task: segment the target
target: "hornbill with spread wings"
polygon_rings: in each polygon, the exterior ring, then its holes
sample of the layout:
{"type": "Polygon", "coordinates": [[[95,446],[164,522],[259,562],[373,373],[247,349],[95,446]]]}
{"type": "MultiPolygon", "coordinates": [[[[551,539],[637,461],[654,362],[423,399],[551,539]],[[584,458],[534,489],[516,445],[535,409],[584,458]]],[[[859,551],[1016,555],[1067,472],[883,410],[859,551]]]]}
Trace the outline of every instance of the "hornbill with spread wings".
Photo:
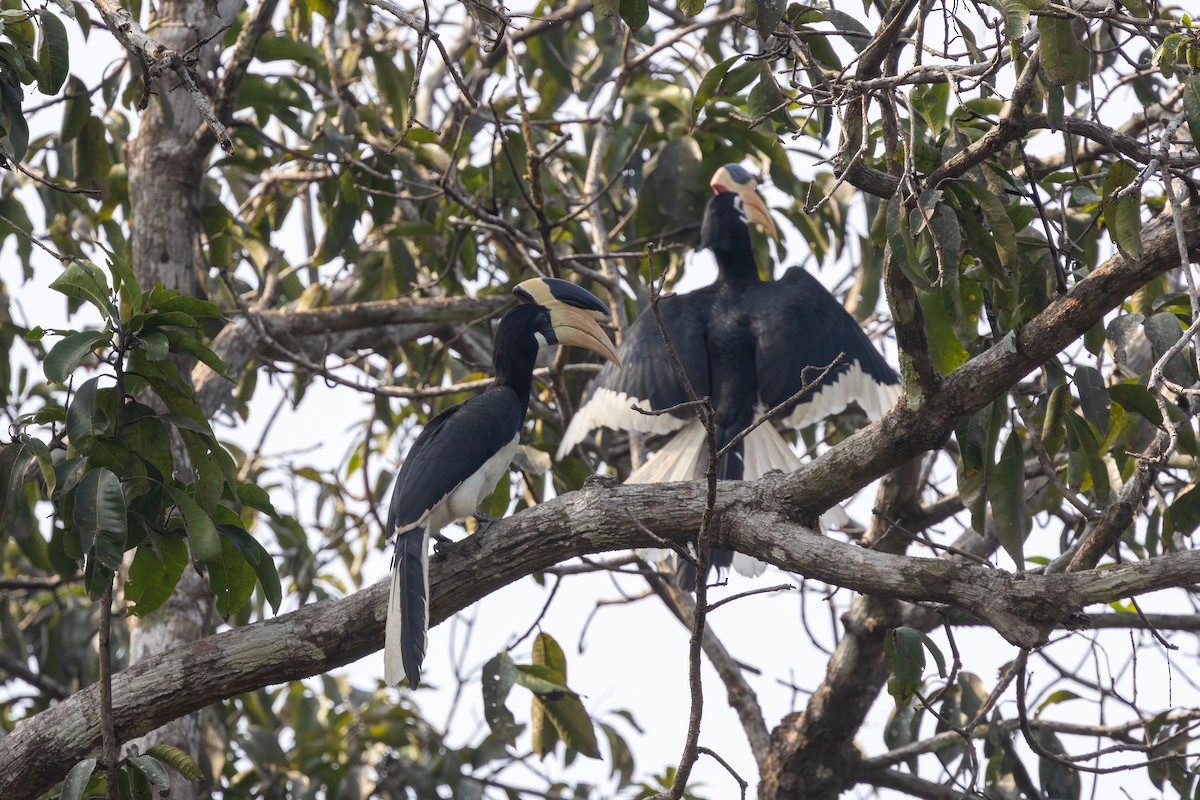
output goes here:
{"type": "Polygon", "coordinates": [[[427,643],[428,613],[428,543],[444,526],[473,514],[507,470],[517,448],[528,405],[535,362],[540,346],[549,344],[574,345],[593,350],[619,367],[618,355],[597,321],[606,317],[608,308],[590,292],[565,280],[536,278],[521,283],[512,291],[519,302],[501,320],[494,335],[494,383],[480,394],[445,410],[428,423],[408,451],[395,481],[386,522],[388,536],[396,535],[384,649],[385,682],[396,686],[405,675],[412,689],[418,686],[427,643]]]}
{"type": "MultiPolygon", "coordinates": [[[[713,405],[717,449],[723,448],[765,411],[787,401],[842,353],[844,360],[803,397],[779,413],[782,425],[799,429],[857,403],[871,419],[891,408],[899,394],[898,378],[856,322],[820,282],[801,267],[789,268],[779,280],[763,282],[752,250],[749,223],[758,223],[773,239],[777,233],[764,199],[759,195],[749,172],[735,163],[719,168],[710,183],[714,193],[704,211],[700,247],[712,250],[720,272],[715,282],[700,290],[661,298],[659,306],[666,332],[698,397],[709,396],[713,405]]],[[[707,466],[706,432],[691,408],[656,416],[638,414],[630,406],[663,410],[689,400],[674,370],[657,318],[648,310],[629,327],[618,350],[624,369],[603,366],[564,433],[559,458],[597,428],[674,435],[627,480],[641,483],[700,479],[707,466]]],[[[755,479],[774,469],[791,472],[801,464],[789,445],[770,424],[762,424],[740,441],[718,464],[718,479],[755,479]]],[[[742,574],[758,575],[766,566],[751,557],[713,550],[712,565],[722,571],[731,565],[742,574]]],[[[685,585],[695,578],[685,569],[682,576],[685,585]]]]}

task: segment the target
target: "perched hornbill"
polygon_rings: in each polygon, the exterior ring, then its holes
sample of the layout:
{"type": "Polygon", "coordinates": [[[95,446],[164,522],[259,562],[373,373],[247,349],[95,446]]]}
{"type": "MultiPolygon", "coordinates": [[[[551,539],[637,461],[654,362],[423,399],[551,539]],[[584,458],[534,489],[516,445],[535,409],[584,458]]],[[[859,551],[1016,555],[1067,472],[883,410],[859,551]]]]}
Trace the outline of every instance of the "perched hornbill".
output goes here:
{"type": "MultiPolygon", "coordinates": [[[[661,298],[659,307],[667,333],[697,396],[710,396],[715,411],[716,445],[720,450],[765,411],[785,402],[844,352],[844,360],[814,390],[781,413],[780,422],[797,429],[844,410],[853,401],[873,419],[892,407],[899,394],[898,378],[855,321],[818,280],[799,267],[790,268],[776,281],[762,282],[751,246],[749,223],[758,223],[774,238],[776,230],[764,200],[755,190],[752,175],[737,164],[721,167],[710,182],[715,194],[708,202],[703,219],[700,248],[711,248],[720,270],[716,282],[700,290],[661,298]]],[[[647,310],[629,327],[618,350],[624,369],[602,368],[564,434],[558,453],[559,459],[597,427],[674,436],[627,480],[639,483],[701,479],[708,464],[705,431],[691,409],[658,416],[639,415],[630,405],[659,410],[685,402],[688,398],[672,366],[657,319],[647,310]]],[[[784,439],[769,423],[755,429],[723,458],[718,466],[718,479],[755,479],[776,468],[790,473],[801,464],[784,439]]],[[[711,564],[721,570],[732,565],[741,574],[758,575],[766,567],[755,558],[714,550],[711,564]]],[[[683,571],[685,586],[694,577],[683,571]]]]}
{"type": "Polygon", "coordinates": [[[444,526],[471,515],[507,471],[518,444],[530,396],[534,366],[540,346],[549,344],[574,345],[588,348],[619,366],[618,355],[597,321],[607,315],[608,308],[590,292],[565,280],[536,278],[521,283],[512,291],[520,303],[502,317],[494,337],[494,383],[480,394],[445,410],[428,423],[410,448],[396,478],[386,523],[388,536],[396,535],[384,652],[385,681],[394,686],[406,675],[411,688],[417,688],[427,642],[428,612],[428,543],[444,526]]]}

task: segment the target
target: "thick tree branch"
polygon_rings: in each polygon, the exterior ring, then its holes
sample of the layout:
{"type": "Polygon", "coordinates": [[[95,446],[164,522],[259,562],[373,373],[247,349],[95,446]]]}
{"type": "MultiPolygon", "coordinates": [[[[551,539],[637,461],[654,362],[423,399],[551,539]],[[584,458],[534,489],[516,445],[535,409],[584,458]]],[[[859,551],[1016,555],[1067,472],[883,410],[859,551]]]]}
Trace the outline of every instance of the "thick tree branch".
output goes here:
{"type": "MultiPolygon", "coordinates": [[[[1002,633],[1016,639],[1037,635],[1029,619],[1056,620],[1090,602],[1101,603],[1162,588],[1200,582],[1200,552],[1187,552],[1104,569],[1048,576],[1015,576],[996,569],[877,553],[823,537],[772,512],[758,511],[763,484],[730,482],[719,485],[717,501],[719,544],[767,560],[787,570],[872,594],[953,604],[1004,627],[1002,633]]],[[[367,655],[382,646],[387,588],[386,581],[341,600],[320,602],[270,620],[221,633],[147,659],[113,676],[113,720],[119,740],[127,740],[215,701],[269,685],[324,672],[367,655]]],[[[705,482],[664,485],[593,486],[558,498],[496,524],[486,534],[451,547],[431,560],[431,622],[436,624],[508,584],[572,557],[658,544],[641,526],[681,543],[696,534],[705,505],[705,482]]],[[[94,685],[22,723],[0,743],[0,796],[13,800],[37,797],[100,744],[99,686],[94,685]]]]}
{"type": "MultiPolygon", "coordinates": [[[[253,311],[231,322],[214,340],[212,348],[226,364],[233,375],[241,374],[250,362],[270,349],[271,340],[293,343],[297,340],[316,338],[323,340],[319,349],[323,353],[342,353],[347,348],[371,347],[378,348],[428,335],[447,324],[472,321],[495,314],[511,301],[506,294],[473,297],[445,297],[411,298],[343,304],[304,310],[253,311]],[[334,341],[332,334],[343,334],[334,341]]],[[[213,413],[222,406],[233,386],[204,365],[198,364],[192,374],[198,405],[208,413],[213,413]]],[[[307,349],[301,343],[297,349],[307,349]]]]}

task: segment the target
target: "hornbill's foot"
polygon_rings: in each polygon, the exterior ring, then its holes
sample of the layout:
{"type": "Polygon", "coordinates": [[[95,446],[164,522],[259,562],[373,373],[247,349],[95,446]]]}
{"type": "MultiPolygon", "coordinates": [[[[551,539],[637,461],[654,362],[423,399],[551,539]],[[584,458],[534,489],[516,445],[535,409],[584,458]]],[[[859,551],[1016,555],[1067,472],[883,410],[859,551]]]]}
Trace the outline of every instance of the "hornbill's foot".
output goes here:
{"type": "Polygon", "coordinates": [[[478,536],[485,533],[493,525],[502,519],[502,517],[490,515],[482,511],[477,510],[471,515],[476,524],[475,535],[478,536]]]}
{"type": "Polygon", "coordinates": [[[448,546],[453,544],[454,540],[440,533],[431,535],[434,541],[433,550],[435,554],[440,554],[448,546]]]}

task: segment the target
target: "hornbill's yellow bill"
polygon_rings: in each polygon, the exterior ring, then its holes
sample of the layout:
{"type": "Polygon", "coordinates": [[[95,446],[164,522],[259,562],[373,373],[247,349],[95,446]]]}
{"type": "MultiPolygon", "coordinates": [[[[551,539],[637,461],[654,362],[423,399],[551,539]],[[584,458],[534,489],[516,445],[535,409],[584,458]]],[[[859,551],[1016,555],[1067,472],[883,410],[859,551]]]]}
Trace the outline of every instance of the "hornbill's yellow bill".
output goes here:
{"type": "Polygon", "coordinates": [[[599,324],[609,320],[607,307],[588,291],[569,281],[555,278],[533,278],[518,284],[513,290],[514,295],[521,303],[533,303],[549,309],[558,344],[582,347],[598,354],[618,367],[622,364],[615,348],[599,324]]]}
{"type": "Polygon", "coordinates": [[[742,203],[747,222],[759,224],[771,239],[778,239],[778,233],[765,200],[756,190],[756,181],[748,171],[736,164],[727,164],[718,169],[709,184],[715,193],[729,192],[738,196],[742,203]]]}
{"type": "Polygon", "coordinates": [[[550,278],[524,282],[515,292],[521,302],[506,313],[496,328],[493,352],[495,383],[482,392],[446,410],[428,422],[410,448],[396,477],[386,524],[388,537],[396,536],[384,647],[385,682],[394,686],[406,677],[411,688],[418,687],[427,643],[429,601],[428,543],[443,527],[473,514],[507,472],[518,446],[532,386],[532,375],[539,347],[546,344],[579,344],[616,362],[614,349],[596,321],[608,310],[601,301],[578,286],[550,278]]]}

